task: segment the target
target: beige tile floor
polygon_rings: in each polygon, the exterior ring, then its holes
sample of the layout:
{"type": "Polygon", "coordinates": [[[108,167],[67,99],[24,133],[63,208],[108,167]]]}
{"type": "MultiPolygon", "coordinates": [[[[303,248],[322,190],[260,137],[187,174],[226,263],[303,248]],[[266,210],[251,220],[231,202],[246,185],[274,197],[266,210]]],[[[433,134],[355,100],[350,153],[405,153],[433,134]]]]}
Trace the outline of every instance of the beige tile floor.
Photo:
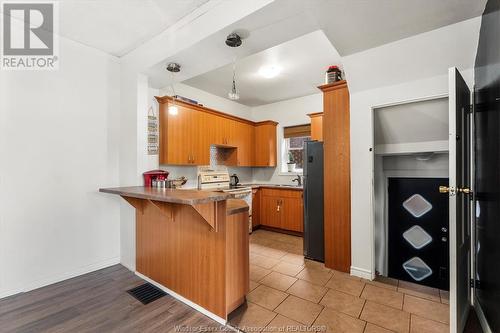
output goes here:
{"type": "Polygon", "coordinates": [[[361,333],[404,332],[418,333],[449,332],[449,309],[447,292],[402,281],[386,278],[369,281],[326,268],[320,263],[303,259],[302,253],[302,238],[258,229],[250,237],[250,292],[247,297],[247,303],[235,311],[230,317],[230,324],[246,332],[282,332],[315,331],[340,333],[345,332],[361,333]]]}

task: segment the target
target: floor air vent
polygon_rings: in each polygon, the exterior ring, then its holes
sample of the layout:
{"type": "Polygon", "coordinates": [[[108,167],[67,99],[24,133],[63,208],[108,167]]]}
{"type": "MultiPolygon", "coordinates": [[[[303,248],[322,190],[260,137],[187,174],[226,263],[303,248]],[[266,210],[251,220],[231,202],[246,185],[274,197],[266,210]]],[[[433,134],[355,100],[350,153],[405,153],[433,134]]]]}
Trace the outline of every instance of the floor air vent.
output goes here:
{"type": "Polygon", "coordinates": [[[129,290],[126,292],[144,304],[148,304],[166,295],[162,290],[149,283],[146,283],[139,286],[129,290]]]}

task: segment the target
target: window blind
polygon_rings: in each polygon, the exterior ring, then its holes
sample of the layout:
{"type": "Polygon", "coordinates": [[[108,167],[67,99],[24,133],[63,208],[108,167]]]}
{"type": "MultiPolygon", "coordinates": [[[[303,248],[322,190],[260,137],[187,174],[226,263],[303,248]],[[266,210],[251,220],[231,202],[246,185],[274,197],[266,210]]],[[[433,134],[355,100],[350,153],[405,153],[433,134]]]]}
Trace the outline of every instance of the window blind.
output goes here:
{"type": "Polygon", "coordinates": [[[310,124],[304,124],[306,125],[301,125],[286,127],[284,127],[284,138],[300,137],[309,136],[311,135],[311,128],[310,124]]]}

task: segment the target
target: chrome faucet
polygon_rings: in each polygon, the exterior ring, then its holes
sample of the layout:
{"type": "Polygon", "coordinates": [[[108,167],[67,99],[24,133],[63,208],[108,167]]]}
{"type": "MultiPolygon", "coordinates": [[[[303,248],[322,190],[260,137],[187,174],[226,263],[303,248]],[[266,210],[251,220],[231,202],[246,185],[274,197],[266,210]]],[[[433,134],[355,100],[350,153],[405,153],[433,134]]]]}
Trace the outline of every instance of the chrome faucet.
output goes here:
{"type": "Polygon", "coordinates": [[[292,182],[297,181],[297,186],[302,186],[302,179],[300,175],[297,175],[297,178],[293,179],[292,182]]]}

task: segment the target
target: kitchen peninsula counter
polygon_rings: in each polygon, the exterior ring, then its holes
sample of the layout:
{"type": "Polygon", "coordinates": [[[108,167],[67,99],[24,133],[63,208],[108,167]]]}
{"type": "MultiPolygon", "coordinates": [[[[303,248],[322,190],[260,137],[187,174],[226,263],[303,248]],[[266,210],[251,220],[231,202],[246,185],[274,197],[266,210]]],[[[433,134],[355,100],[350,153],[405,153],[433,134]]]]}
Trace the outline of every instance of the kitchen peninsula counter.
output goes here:
{"type": "Polygon", "coordinates": [[[225,323],[230,313],[243,303],[249,290],[249,250],[248,237],[249,207],[243,200],[233,199],[228,193],[193,190],[158,189],[139,186],[133,187],[103,188],[100,192],[120,195],[136,209],[136,274],[148,281],[153,283],[180,300],[220,322],[225,323]]]}
{"type": "Polygon", "coordinates": [[[225,200],[231,198],[231,195],[227,193],[219,192],[202,191],[194,189],[174,189],[158,188],[139,186],[132,187],[105,188],[99,190],[101,192],[115,194],[123,196],[141,199],[155,200],[163,202],[189,205],[202,204],[225,200]]]}

